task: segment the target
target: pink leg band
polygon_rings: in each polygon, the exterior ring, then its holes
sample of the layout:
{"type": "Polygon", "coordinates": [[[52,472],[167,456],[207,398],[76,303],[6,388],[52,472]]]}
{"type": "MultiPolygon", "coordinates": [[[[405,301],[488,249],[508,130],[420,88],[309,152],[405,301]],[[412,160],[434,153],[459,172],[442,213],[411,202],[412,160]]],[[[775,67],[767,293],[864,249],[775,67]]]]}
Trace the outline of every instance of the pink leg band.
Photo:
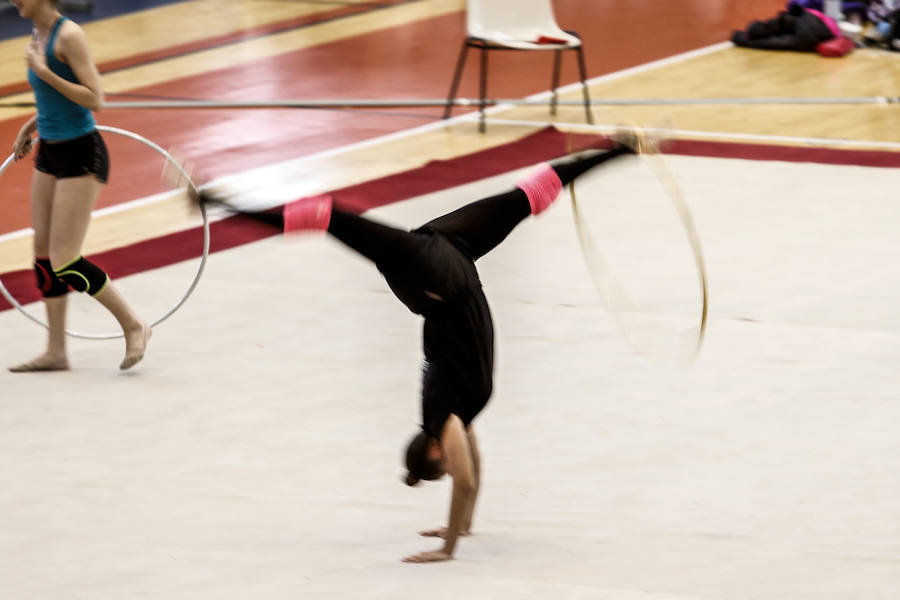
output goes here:
{"type": "Polygon", "coordinates": [[[548,163],[541,163],[517,183],[517,187],[523,190],[527,196],[531,207],[532,214],[537,215],[544,211],[557,197],[562,189],[562,184],[557,174],[548,163]]]}
{"type": "Polygon", "coordinates": [[[283,213],[285,233],[296,231],[318,230],[325,231],[329,225],[332,211],[333,201],[330,195],[325,194],[301,199],[290,203],[284,206],[283,213]]]}

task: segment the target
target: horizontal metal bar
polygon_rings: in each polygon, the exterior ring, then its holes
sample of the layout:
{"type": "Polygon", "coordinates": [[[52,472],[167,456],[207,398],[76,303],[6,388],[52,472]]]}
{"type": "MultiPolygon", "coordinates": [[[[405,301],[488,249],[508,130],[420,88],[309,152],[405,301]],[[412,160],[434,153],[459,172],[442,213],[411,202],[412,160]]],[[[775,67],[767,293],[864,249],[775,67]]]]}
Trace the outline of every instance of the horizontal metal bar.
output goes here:
{"type": "MultiPolygon", "coordinates": [[[[106,107],[113,108],[321,108],[388,108],[411,107],[442,107],[448,104],[447,99],[296,99],[257,101],[154,101],[108,102],[106,107]]],[[[621,98],[594,98],[590,103],[595,106],[652,105],[725,105],[810,104],[814,105],[831,104],[900,104],[900,97],[875,96],[870,97],[822,98],[621,98]]],[[[550,106],[551,100],[507,99],[485,99],[484,106],[550,106]]],[[[450,103],[455,106],[476,107],[481,106],[481,100],[472,98],[456,98],[450,103]]],[[[584,101],[561,99],[556,104],[564,106],[582,106],[584,101]]]]}
{"type": "MultiPolygon", "coordinates": [[[[867,150],[900,151],[900,142],[891,142],[812,137],[775,135],[676,129],[665,127],[639,127],[639,129],[650,135],[665,139],[680,139],[717,140],[732,142],[740,141],[750,143],[786,144],[816,147],[832,147],[867,150]]],[[[634,130],[635,126],[608,124],[589,124],[581,122],[537,121],[487,117],[486,123],[493,126],[534,127],[554,127],[562,131],[595,133],[599,135],[610,135],[623,131],[634,130]]]]}
{"type": "MultiPolygon", "coordinates": [[[[104,107],[111,109],[259,109],[284,108],[305,109],[334,109],[443,107],[448,104],[446,99],[414,99],[294,99],[229,101],[207,100],[158,100],[136,101],[108,101],[104,107]]],[[[900,104],[900,96],[873,96],[869,97],[772,97],[750,98],[594,98],[589,103],[594,106],[726,105],[881,105],[900,104]]],[[[551,99],[486,99],[483,105],[487,107],[504,106],[547,106],[551,104],[551,99]]],[[[478,107],[482,105],[480,99],[468,98],[456,98],[449,104],[465,107],[478,107]]],[[[0,103],[0,107],[15,108],[35,107],[33,102],[0,103]]],[[[560,99],[556,104],[562,106],[583,106],[583,100],[560,99]]]]}

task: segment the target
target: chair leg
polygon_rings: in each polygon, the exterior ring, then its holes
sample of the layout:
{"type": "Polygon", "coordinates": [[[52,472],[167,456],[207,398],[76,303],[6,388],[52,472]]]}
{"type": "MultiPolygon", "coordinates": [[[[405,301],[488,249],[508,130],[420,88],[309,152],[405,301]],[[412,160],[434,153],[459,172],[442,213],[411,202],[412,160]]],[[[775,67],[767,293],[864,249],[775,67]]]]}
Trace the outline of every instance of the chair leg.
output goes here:
{"type": "Polygon", "coordinates": [[[584,103],[586,115],[587,124],[593,124],[594,122],[592,114],[591,102],[587,82],[587,74],[583,50],[583,46],[577,46],[577,54],[580,78],[582,83],[584,103]]]}
{"type": "Polygon", "coordinates": [[[480,92],[480,98],[479,109],[480,113],[479,124],[479,132],[485,133],[486,129],[485,118],[485,111],[487,92],[487,77],[488,61],[487,57],[488,49],[487,47],[481,47],[480,74],[480,80],[479,84],[480,92]]]}
{"type": "Polygon", "coordinates": [[[555,117],[557,113],[558,95],[557,90],[559,86],[559,82],[561,66],[562,50],[554,50],[554,59],[552,80],[551,89],[552,94],[550,108],[550,114],[555,117]]]}
{"type": "Polygon", "coordinates": [[[444,112],[443,118],[446,119],[450,117],[453,106],[453,101],[455,100],[461,78],[467,57],[469,45],[468,39],[464,39],[454,73],[450,90],[444,112]]]}

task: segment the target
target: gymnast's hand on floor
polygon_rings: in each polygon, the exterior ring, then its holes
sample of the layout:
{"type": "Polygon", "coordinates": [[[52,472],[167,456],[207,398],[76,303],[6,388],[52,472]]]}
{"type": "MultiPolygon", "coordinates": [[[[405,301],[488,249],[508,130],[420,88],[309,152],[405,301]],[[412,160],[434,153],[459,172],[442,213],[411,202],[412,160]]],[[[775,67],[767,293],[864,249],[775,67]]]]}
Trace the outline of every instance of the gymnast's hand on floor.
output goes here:
{"type": "MultiPolygon", "coordinates": [[[[420,531],[418,535],[425,537],[438,537],[443,539],[446,538],[447,532],[447,527],[440,527],[435,529],[429,530],[420,531]]],[[[471,536],[471,531],[467,530],[459,532],[459,536],[471,536]]]]}
{"type": "Polygon", "coordinates": [[[435,562],[451,560],[452,559],[452,555],[443,549],[442,550],[422,552],[414,555],[409,556],[403,559],[403,562],[414,563],[418,563],[435,562]]]}

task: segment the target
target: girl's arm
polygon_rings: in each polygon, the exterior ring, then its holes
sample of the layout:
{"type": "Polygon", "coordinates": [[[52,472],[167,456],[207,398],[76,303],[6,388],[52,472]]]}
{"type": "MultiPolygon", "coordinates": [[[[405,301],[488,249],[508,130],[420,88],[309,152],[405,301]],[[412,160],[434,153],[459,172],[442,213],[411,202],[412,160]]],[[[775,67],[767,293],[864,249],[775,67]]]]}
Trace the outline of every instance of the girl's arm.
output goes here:
{"type": "Polygon", "coordinates": [[[74,83],[66,80],[52,72],[47,65],[45,53],[36,39],[30,43],[26,51],[26,61],[30,69],[40,78],[70,100],[93,111],[98,111],[102,109],[104,102],[100,75],[92,58],[87,38],[82,28],[68,20],[61,28],[56,46],[57,56],[71,67],[80,83],[74,83]]]}
{"type": "Polygon", "coordinates": [[[13,148],[16,162],[29,154],[33,145],[33,136],[36,129],[37,115],[35,115],[25,123],[20,130],[14,143],[13,148]]]}

